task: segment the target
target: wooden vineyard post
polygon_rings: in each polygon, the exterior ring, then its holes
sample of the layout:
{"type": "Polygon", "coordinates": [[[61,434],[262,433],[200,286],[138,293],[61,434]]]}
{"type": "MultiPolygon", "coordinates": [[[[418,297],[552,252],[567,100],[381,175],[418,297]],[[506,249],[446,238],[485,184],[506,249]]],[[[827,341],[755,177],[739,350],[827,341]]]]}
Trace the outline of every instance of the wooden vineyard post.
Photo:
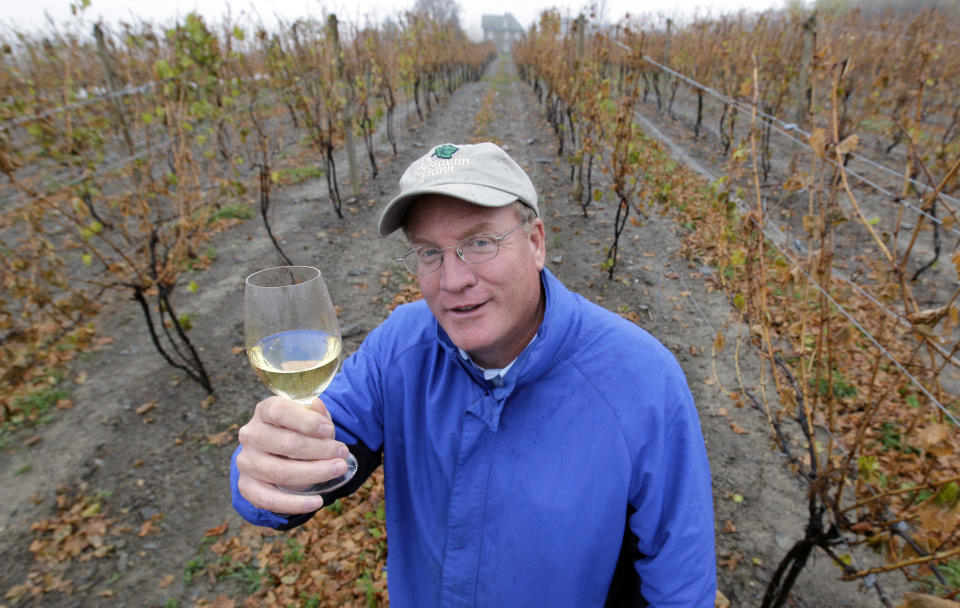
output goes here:
{"type": "Polygon", "coordinates": [[[328,21],[330,35],[333,43],[334,55],[336,59],[338,86],[341,92],[345,97],[342,117],[344,126],[345,142],[352,196],[359,197],[360,193],[360,186],[358,176],[356,156],[356,149],[353,131],[353,102],[352,87],[345,84],[346,74],[345,63],[342,55],[339,37],[337,17],[331,14],[328,21]]]}
{"type": "MultiPolygon", "coordinates": [[[[580,202],[583,194],[582,175],[583,168],[581,135],[582,131],[581,120],[575,120],[572,128],[573,148],[574,152],[573,157],[573,178],[572,195],[574,200],[580,202]]],[[[582,13],[576,20],[574,25],[577,35],[576,64],[578,73],[584,68],[583,63],[586,19],[582,13]]]]}
{"type": "MultiPolygon", "coordinates": [[[[809,80],[815,43],[816,29],[816,15],[812,15],[803,23],[804,38],[801,62],[795,94],[795,104],[793,120],[798,129],[803,129],[808,126],[808,118],[812,102],[809,90],[809,80]]],[[[791,165],[794,165],[801,146],[800,142],[794,140],[793,151],[791,165]]]]}
{"type": "MultiPolygon", "coordinates": [[[[673,116],[672,107],[679,81],[673,77],[671,73],[664,73],[664,93],[669,95],[666,104],[668,116],[673,116]]],[[[665,66],[670,67],[671,42],[673,21],[667,18],[666,29],[666,36],[663,62],[665,66]]]]}

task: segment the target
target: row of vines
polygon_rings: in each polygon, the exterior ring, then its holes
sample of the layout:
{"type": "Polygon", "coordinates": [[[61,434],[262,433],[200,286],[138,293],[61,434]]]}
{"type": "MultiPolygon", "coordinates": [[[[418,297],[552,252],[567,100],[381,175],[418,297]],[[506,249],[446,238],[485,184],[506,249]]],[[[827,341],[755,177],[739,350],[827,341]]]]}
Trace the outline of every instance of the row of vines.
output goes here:
{"type": "MultiPolygon", "coordinates": [[[[213,28],[194,13],[167,29],[146,23],[122,24],[113,31],[98,23],[88,28],[78,3],[78,25],[53,27],[44,35],[0,33],[0,287],[0,423],[27,424],[33,415],[23,395],[56,379],[53,370],[96,340],[93,323],[101,295],[112,291],[128,294],[139,304],[154,344],[165,359],[212,392],[213,386],[186,333],[191,319],[176,313],[170,298],[185,270],[210,264],[203,245],[211,235],[254,213],[256,200],[269,233],[270,192],[299,163],[298,153],[323,160],[313,171],[326,177],[330,203],[340,218],[342,201],[334,152],[362,139],[373,176],[378,172],[372,137],[378,129],[392,144],[398,107],[424,116],[448,93],[465,81],[477,79],[493,55],[493,46],[470,43],[459,29],[410,11],[380,25],[342,25],[333,14],[322,21],[298,20],[271,31],[257,23],[228,20],[213,28]]],[[[196,290],[193,281],[179,289],[196,290]]]]}
{"type": "MultiPolygon", "coordinates": [[[[726,387],[732,399],[765,412],[775,445],[807,487],[808,520],[803,537],[787,552],[768,585],[763,606],[781,606],[811,553],[821,549],[841,567],[843,577],[874,589],[885,605],[893,606],[879,575],[896,571],[927,592],[954,599],[960,594],[960,454],[957,449],[960,375],[957,302],[960,268],[956,196],[960,185],[960,58],[956,20],[931,10],[912,14],[774,12],[697,20],[682,26],[627,19],[610,28],[584,16],[568,24],[554,11],[546,11],[514,51],[522,75],[536,90],[571,170],[572,194],[586,215],[603,193],[592,187],[595,166],[609,173],[616,202],[615,230],[604,268],[615,277],[619,237],[630,215],[642,217],[653,205],[669,208],[687,229],[687,254],[716,268],[714,280],[726,290],[746,329],[741,340],[753,342],[764,355],[765,366],[759,387],[726,387]],[[721,160],[727,175],[707,185],[677,163],[639,127],[641,113],[689,129],[686,137],[721,160]],[[857,546],[867,546],[884,558],[866,565],[857,546]]],[[[718,333],[713,357],[724,356],[724,334],[718,333]]]]}

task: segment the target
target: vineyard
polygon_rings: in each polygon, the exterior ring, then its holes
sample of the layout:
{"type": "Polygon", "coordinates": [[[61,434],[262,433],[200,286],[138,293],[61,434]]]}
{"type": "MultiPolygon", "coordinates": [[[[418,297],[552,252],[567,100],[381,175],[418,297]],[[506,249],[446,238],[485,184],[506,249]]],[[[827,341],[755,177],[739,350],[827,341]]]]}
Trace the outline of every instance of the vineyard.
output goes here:
{"type": "Polygon", "coordinates": [[[11,34],[1,45],[0,114],[0,437],[8,512],[0,526],[18,557],[1,575],[5,606],[44,605],[70,595],[78,606],[144,601],[152,605],[375,605],[386,601],[381,477],[296,532],[280,535],[245,527],[229,514],[224,471],[239,425],[262,391],[242,359],[238,290],[247,271],[286,262],[316,264],[327,276],[350,350],[397,304],[417,296],[414,284],[391,259],[401,243],[374,237],[373,222],[405,166],[435,142],[491,139],[507,147],[531,174],[543,200],[550,269],[575,290],[645,326],[678,354],[700,409],[714,474],[721,590],[735,605],[779,606],[807,595],[812,606],[846,592],[871,605],[897,606],[905,590],[960,600],[960,455],[957,451],[960,381],[958,206],[960,183],[960,31],[956,20],[937,13],[774,13],[728,16],[680,25],[634,18],[610,26],[585,15],[571,21],[545,10],[508,61],[449,26],[410,11],[382,25],[297,21],[270,32],[260,23],[225,22],[214,27],[193,14],[169,29],[146,24],[53,31],[45,38],[11,34]],[[760,532],[784,518],[751,483],[760,476],[792,501],[792,529],[778,529],[776,546],[760,532]],[[81,444],[59,458],[54,446],[81,444]]]}
{"type": "MultiPolygon", "coordinates": [[[[958,364],[957,301],[960,266],[955,194],[960,186],[960,104],[957,97],[956,30],[945,17],[929,11],[904,20],[901,15],[823,17],[803,14],[729,18],[693,23],[678,30],[625,21],[612,30],[593,27],[583,17],[561,37],[559,14],[546,13],[517,51],[518,63],[548,111],[561,155],[566,144],[574,181],[574,195],[588,214],[594,156],[609,168],[619,204],[606,264],[614,277],[620,233],[630,213],[663,204],[673,207],[690,230],[688,253],[718,269],[717,278],[750,328],[747,338],[761,349],[767,362],[758,391],[733,386],[731,397],[750,401],[767,416],[776,445],[809,488],[809,518],[805,535],[790,548],[767,589],[763,605],[781,605],[814,548],[823,550],[844,570],[846,580],[862,580],[891,605],[875,574],[898,570],[914,581],[931,572],[944,595],[957,595],[958,536],[958,364]],[[643,111],[689,129],[685,139],[702,149],[712,145],[728,171],[702,195],[683,199],[673,194],[675,162],[664,166],[660,153],[638,129],[643,111]],[[856,567],[846,548],[863,542],[884,552],[889,564],[872,568],[856,567]]],[[[723,334],[718,334],[713,356],[724,348],[723,334]]]]}
{"type": "Polygon", "coordinates": [[[263,217],[267,218],[272,187],[291,173],[317,171],[325,176],[332,205],[340,217],[342,202],[333,151],[362,135],[375,176],[377,171],[371,139],[375,124],[383,116],[391,142],[396,105],[412,97],[419,113],[428,112],[440,92],[479,77],[492,49],[473,43],[412,12],[401,27],[382,31],[370,27],[350,33],[350,45],[342,45],[336,16],[323,23],[295,22],[283,36],[227,23],[219,35],[193,14],[175,27],[158,33],[149,24],[108,35],[96,24],[93,42],[64,34],[56,39],[8,41],[0,93],[0,169],[7,177],[0,193],[4,246],[0,251],[0,281],[8,295],[0,304],[0,343],[3,349],[3,419],[18,417],[17,390],[47,376],[46,363],[56,363],[90,340],[86,322],[96,310],[96,300],[107,290],[127,291],[140,303],[162,356],[212,393],[210,378],[184,330],[190,321],[176,314],[169,297],[185,267],[203,263],[202,244],[234,216],[251,212],[243,203],[248,192],[257,192],[263,217]],[[284,165],[288,150],[303,142],[324,161],[318,166],[284,165]]]}

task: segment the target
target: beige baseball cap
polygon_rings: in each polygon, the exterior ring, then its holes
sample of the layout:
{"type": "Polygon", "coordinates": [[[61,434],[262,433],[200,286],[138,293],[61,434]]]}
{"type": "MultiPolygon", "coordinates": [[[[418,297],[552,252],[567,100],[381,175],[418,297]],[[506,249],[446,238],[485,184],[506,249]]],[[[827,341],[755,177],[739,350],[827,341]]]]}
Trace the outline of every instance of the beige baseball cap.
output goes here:
{"type": "Polygon", "coordinates": [[[400,179],[399,192],[385,207],[378,222],[379,235],[387,236],[403,225],[408,208],[418,197],[428,194],[442,194],[485,207],[500,207],[508,205],[518,200],[530,207],[539,215],[536,192],[532,182],[524,170],[500,147],[490,142],[475,144],[445,144],[436,146],[409,166],[400,179]]]}

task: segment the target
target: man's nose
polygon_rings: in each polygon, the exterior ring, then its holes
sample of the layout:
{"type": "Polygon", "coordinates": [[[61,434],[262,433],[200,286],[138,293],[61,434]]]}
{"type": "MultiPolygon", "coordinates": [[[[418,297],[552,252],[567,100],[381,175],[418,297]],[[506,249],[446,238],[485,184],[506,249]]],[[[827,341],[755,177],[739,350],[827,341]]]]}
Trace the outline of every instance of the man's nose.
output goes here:
{"type": "Polygon", "coordinates": [[[439,271],[440,275],[440,286],[443,290],[456,292],[461,290],[476,283],[476,278],[474,272],[473,265],[466,262],[460,257],[455,248],[452,248],[445,252],[439,271]]]}

